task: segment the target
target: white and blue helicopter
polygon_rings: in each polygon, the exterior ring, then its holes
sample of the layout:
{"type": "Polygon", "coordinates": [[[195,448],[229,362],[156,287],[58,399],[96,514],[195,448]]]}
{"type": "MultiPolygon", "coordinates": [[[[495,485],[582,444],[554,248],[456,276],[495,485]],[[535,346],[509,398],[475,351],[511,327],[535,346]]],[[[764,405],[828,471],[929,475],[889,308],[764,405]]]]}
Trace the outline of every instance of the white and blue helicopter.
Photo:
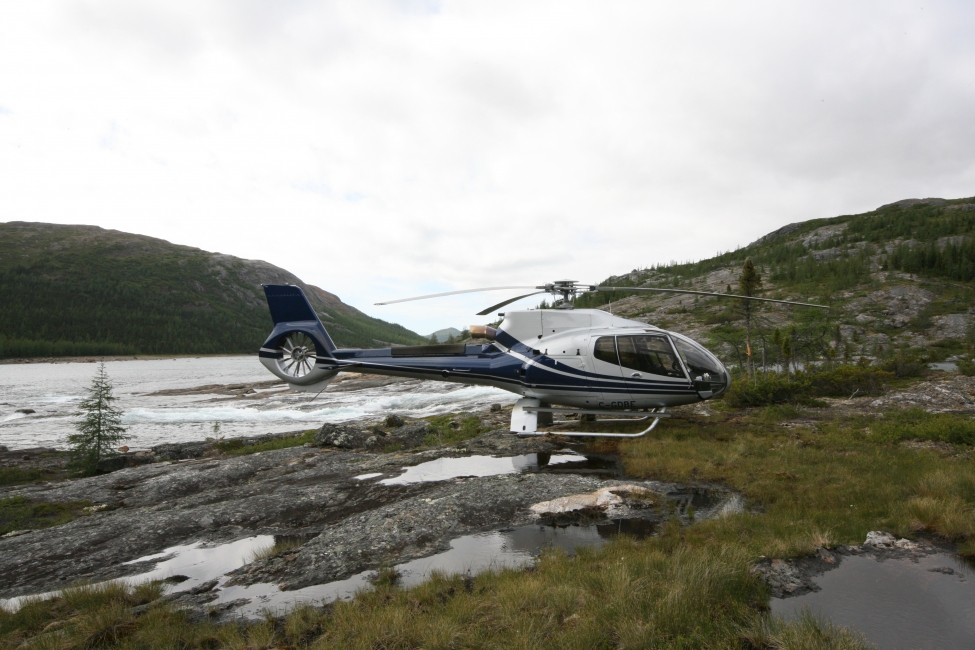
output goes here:
{"type": "Polygon", "coordinates": [[[537,428],[552,423],[553,413],[611,417],[597,422],[651,421],[645,430],[635,433],[552,432],[562,436],[634,438],[647,434],[667,415],[665,408],[712,399],[731,386],[731,375],[714,354],[686,336],[637,321],[621,318],[597,309],[572,309],[571,299],[582,293],[605,291],[648,292],[714,296],[822,308],[826,306],[800,302],[690,290],[641,287],[608,287],[563,280],[542,285],[494,287],[440,293],[378,303],[382,305],[484,291],[532,289],[531,293],[505,300],[478,313],[482,316],[529,296],[548,293],[558,298],[558,308],[510,311],[499,315],[503,319],[497,328],[480,325],[470,326],[471,336],[490,341],[480,345],[450,344],[393,347],[374,349],[338,349],[299,287],[291,285],[263,285],[275,327],[259,351],[260,361],[268,370],[295,389],[319,392],[340,372],[347,371],[498,387],[522,396],[513,406],[510,431],[521,436],[546,435],[537,428]]]}

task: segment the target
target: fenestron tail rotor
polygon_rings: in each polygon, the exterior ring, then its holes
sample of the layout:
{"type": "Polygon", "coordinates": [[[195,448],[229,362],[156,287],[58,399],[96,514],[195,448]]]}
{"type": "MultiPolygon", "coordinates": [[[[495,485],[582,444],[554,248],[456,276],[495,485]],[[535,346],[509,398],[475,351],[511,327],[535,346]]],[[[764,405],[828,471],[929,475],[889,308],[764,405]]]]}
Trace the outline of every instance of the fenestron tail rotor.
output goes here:
{"type": "Polygon", "coordinates": [[[562,308],[571,308],[571,300],[579,294],[610,291],[623,292],[647,292],[712,296],[826,309],[828,306],[811,303],[705,291],[651,287],[614,287],[580,283],[572,280],[560,280],[553,282],[535,286],[505,286],[471,289],[431,294],[377,303],[375,305],[383,305],[470,293],[516,289],[536,289],[536,291],[511,298],[491,306],[477,313],[482,316],[521,299],[545,293],[550,294],[562,300],[562,308]]]}
{"type": "Polygon", "coordinates": [[[279,344],[279,350],[283,356],[278,362],[279,368],[287,375],[297,378],[304,377],[314,369],[317,358],[316,348],[313,340],[306,334],[299,332],[294,332],[283,338],[279,344]]]}

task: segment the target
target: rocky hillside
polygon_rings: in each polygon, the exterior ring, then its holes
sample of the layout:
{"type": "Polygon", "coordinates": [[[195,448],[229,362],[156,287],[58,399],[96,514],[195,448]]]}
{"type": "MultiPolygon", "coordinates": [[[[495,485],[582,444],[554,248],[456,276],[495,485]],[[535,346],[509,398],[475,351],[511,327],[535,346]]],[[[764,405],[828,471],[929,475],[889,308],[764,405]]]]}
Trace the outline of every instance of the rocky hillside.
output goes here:
{"type": "Polygon", "coordinates": [[[325,290],[306,284],[285,270],[262,261],[247,260],[169,243],[163,240],[90,226],[11,222],[0,225],[0,357],[21,357],[103,354],[153,354],[254,353],[272,328],[261,283],[291,283],[302,287],[338,346],[375,347],[391,343],[416,344],[426,340],[408,329],[367,316],[325,290]]]}
{"type": "MultiPolygon", "coordinates": [[[[813,362],[826,359],[869,360],[900,354],[928,362],[969,357],[975,338],[975,198],[948,200],[931,198],[902,200],[867,213],[790,224],[743,248],[698,262],[641,269],[605,280],[605,285],[674,287],[736,293],[742,264],[750,257],[763,275],[761,296],[828,304],[830,311],[786,306],[758,306],[754,313],[753,352],[757,365],[783,363],[783,346],[796,362],[813,362]]],[[[712,346],[732,365],[740,368],[745,356],[744,314],[738,301],[718,298],[625,293],[584,295],[576,301],[576,307],[598,307],[684,333],[712,346]]]]}

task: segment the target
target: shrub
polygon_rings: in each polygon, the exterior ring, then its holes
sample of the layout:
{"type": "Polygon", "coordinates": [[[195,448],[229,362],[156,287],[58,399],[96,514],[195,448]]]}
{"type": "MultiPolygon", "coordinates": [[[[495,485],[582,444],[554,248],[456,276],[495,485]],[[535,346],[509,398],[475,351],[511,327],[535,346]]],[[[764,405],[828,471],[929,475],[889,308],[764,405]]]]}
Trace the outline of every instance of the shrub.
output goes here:
{"type": "Polygon", "coordinates": [[[975,376],[975,362],[969,359],[960,359],[957,363],[958,370],[965,376],[975,376]]]}
{"type": "Polygon", "coordinates": [[[927,373],[928,369],[927,365],[920,352],[916,350],[899,350],[894,356],[884,361],[880,367],[885,371],[893,373],[897,378],[916,377],[922,376],[927,373]]]}
{"type": "Polygon", "coordinates": [[[930,414],[919,407],[892,412],[871,427],[873,434],[880,440],[892,442],[911,439],[944,442],[955,444],[975,445],[975,421],[971,417],[951,414],[930,414]]]}
{"type": "Polygon", "coordinates": [[[786,403],[808,403],[818,397],[849,397],[853,395],[875,395],[883,392],[886,382],[895,377],[894,373],[875,367],[865,366],[843,365],[831,370],[813,370],[792,376],[777,374],[761,375],[753,383],[743,379],[734,383],[725,398],[732,407],[750,407],[786,403]]]}

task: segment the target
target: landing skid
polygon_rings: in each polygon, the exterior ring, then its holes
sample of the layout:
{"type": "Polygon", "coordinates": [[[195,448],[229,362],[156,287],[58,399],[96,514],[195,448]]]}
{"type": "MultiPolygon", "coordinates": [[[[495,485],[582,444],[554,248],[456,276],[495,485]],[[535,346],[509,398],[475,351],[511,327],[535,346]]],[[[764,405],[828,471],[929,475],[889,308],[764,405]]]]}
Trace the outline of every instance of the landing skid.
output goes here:
{"type": "Polygon", "coordinates": [[[522,437],[547,435],[550,433],[554,435],[574,437],[637,438],[645,435],[654,429],[661,419],[670,417],[664,406],[639,417],[628,417],[596,420],[601,423],[614,422],[640,422],[652,419],[651,425],[643,431],[631,434],[614,433],[553,431],[549,432],[538,432],[539,415],[542,414],[543,424],[551,422],[552,413],[587,415],[635,416],[639,414],[627,411],[608,411],[552,407],[542,406],[540,399],[522,398],[517,401],[512,410],[510,431],[522,437]]]}

